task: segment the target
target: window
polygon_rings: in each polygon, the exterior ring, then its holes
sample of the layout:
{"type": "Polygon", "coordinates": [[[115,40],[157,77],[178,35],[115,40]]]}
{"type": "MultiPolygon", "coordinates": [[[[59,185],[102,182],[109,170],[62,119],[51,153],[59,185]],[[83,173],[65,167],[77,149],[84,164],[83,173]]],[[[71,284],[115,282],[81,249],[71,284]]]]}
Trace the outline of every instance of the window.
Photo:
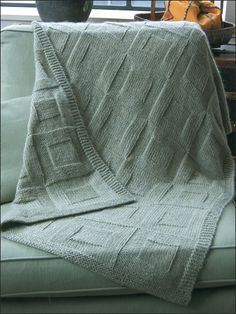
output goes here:
{"type": "Polygon", "coordinates": [[[35,1],[1,1],[1,6],[14,7],[34,7],[35,5],[35,1]]]}
{"type": "MultiPolygon", "coordinates": [[[[124,9],[125,10],[150,10],[151,4],[151,0],[102,0],[104,1],[98,0],[94,0],[94,8],[101,9],[99,8],[106,9],[115,9],[115,8],[120,10],[124,9]]],[[[164,0],[157,0],[156,3],[156,8],[159,9],[164,9],[164,0]]]]}
{"type": "MultiPolygon", "coordinates": [[[[151,0],[94,0],[94,6],[93,4],[94,9],[110,9],[129,10],[150,10],[151,4],[151,0]]],[[[35,1],[1,1],[1,6],[16,7],[35,7],[35,1]]],[[[164,0],[157,0],[156,3],[156,8],[162,10],[164,9],[164,0]]]]}

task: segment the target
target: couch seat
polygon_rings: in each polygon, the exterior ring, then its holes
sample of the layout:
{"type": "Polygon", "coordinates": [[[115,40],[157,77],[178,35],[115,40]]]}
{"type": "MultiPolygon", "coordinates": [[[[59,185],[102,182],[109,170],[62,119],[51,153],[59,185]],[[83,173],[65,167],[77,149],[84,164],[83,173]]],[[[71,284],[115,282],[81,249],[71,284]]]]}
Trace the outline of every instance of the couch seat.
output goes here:
{"type": "MultiPolygon", "coordinates": [[[[80,266],[71,263],[61,258],[34,248],[23,245],[6,239],[2,239],[1,268],[1,289],[3,297],[64,297],[87,296],[100,296],[132,294],[137,294],[137,291],[123,287],[97,274],[91,272],[80,266]]],[[[234,228],[235,214],[235,208],[234,204],[229,204],[225,209],[218,226],[214,240],[203,269],[200,274],[196,283],[196,289],[200,289],[227,286],[232,286],[235,281],[235,232],[234,228]]],[[[6,212],[10,210],[10,204],[4,204],[1,209],[3,218],[6,212]]]]}

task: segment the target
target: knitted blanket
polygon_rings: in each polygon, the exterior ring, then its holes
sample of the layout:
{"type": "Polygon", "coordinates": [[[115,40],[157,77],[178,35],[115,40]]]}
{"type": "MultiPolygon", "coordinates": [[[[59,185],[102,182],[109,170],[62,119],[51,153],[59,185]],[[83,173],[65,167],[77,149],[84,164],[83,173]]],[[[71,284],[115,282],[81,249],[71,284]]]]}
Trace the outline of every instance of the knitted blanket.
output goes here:
{"type": "Polygon", "coordinates": [[[3,234],[6,238],[48,251],[130,288],[145,292],[172,302],[186,304],[190,301],[193,288],[210,246],[222,211],[233,198],[234,190],[234,166],[225,136],[230,130],[229,118],[222,83],[204,34],[198,27],[190,23],[135,22],[124,24],[106,23],[102,24],[34,23],[36,79],[32,97],[32,106],[24,152],[23,165],[17,188],[16,196],[11,210],[2,222],[3,234]]]}

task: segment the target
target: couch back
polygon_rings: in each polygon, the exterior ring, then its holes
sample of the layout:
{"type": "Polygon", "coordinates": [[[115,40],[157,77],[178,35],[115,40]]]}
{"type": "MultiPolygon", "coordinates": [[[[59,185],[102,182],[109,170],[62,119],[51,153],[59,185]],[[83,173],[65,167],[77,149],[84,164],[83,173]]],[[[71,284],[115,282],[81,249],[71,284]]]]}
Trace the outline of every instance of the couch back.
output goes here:
{"type": "Polygon", "coordinates": [[[35,71],[34,67],[33,46],[33,35],[31,26],[11,26],[6,28],[1,31],[1,115],[1,203],[11,202],[14,198],[17,182],[22,164],[22,160],[24,144],[27,128],[27,124],[30,112],[31,96],[34,83],[35,71]]]}

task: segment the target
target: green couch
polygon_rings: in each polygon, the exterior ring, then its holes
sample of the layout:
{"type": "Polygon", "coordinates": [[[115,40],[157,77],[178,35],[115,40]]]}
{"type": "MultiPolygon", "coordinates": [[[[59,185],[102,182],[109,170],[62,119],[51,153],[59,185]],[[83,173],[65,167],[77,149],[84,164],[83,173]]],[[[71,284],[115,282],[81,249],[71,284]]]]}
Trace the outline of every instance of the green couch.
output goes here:
{"type": "MultiPolygon", "coordinates": [[[[209,253],[204,267],[197,280],[192,300],[188,307],[179,306],[145,294],[123,287],[104,278],[58,257],[45,252],[10,241],[2,239],[1,270],[1,299],[2,313],[190,313],[234,313],[235,251],[235,232],[234,228],[235,214],[235,204],[228,204],[219,223],[212,247],[209,253]]],[[[24,143],[30,109],[31,94],[34,82],[33,39],[31,26],[12,26],[2,30],[1,86],[2,90],[1,117],[1,204],[1,212],[3,217],[10,209],[10,203],[14,197],[17,180],[21,166],[24,143]]]]}

